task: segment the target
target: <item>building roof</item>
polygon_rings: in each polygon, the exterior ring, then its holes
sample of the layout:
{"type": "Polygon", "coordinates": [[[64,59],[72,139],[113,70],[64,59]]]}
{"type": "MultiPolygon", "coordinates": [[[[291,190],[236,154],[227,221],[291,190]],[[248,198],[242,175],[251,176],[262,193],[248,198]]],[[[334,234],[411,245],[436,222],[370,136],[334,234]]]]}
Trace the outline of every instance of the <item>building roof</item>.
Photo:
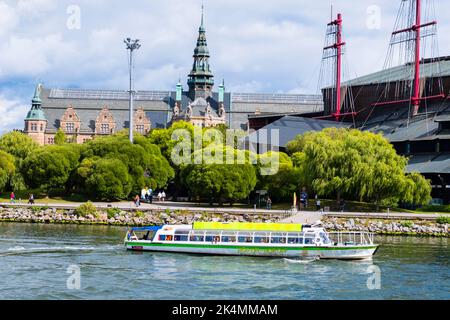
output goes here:
{"type": "MultiPolygon", "coordinates": [[[[342,84],[344,86],[368,85],[392,82],[402,80],[414,80],[414,64],[407,64],[383,70],[353,79],[342,84]]],[[[426,78],[450,76],[450,57],[443,57],[439,62],[432,62],[428,61],[428,63],[421,64],[421,78],[428,77],[426,78]]]]}
{"type": "Polygon", "coordinates": [[[440,154],[416,155],[411,157],[408,165],[406,169],[408,173],[415,172],[419,172],[423,174],[438,173],[450,173],[450,153],[445,154],[440,154]]]}
{"type": "Polygon", "coordinates": [[[339,128],[347,128],[351,126],[348,124],[331,121],[298,117],[286,116],[278,120],[247,136],[244,140],[246,143],[257,144],[258,142],[261,144],[267,144],[258,141],[258,137],[265,129],[267,132],[268,144],[274,147],[285,147],[287,143],[295,139],[297,135],[312,131],[320,131],[326,128],[334,127],[339,128]],[[279,135],[279,139],[277,139],[277,134],[279,135]]]}
{"type": "MultiPolygon", "coordinates": [[[[112,112],[117,124],[117,129],[128,128],[129,93],[123,90],[62,89],[55,88],[51,89],[42,89],[41,96],[43,109],[48,121],[48,129],[55,132],[59,126],[59,120],[69,106],[73,106],[78,115],[82,120],[82,132],[92,132],[95,128],[95,120],[101,109],[105,106],[112,112]]],[[[256,111],[265,112],[292,113],[301,114],[323,109],[323,103],[320,95],[280,94],[224,93],[224,105],[227,116],[227,122],[231,128],[246,129],[249,114],[255,114],[256,111]]],[[[163,128],[167,126],[171,118],[176,99],[176,90],[172,91],[138,91],[135,97],[135,108],[143,107],[151,121],[153,128],[163,128]]],[[[214,92],[208,102],[216,113],[218,109],[218,93],[214,92]]],[[[186,108],[192,101],[187,91],[182,92],[182,109],[186,108]]]]}
{"type": "Polygon", "coordinates": [[[365,126],[360,129],[367,130],[374,132],[381,132],[390,142],[397,142],[419,140],[431,140],[439,138],[442,139],[446,138],[447,132],[439,130],[439,122],[450,121],[450,101],[448,100],[443,102],[435,103],[428,105],[427,112],[408,119],[409,109],[403,106],[391,107],[388,111],[380,112],[377,116],[372,116],[365,126]]]}

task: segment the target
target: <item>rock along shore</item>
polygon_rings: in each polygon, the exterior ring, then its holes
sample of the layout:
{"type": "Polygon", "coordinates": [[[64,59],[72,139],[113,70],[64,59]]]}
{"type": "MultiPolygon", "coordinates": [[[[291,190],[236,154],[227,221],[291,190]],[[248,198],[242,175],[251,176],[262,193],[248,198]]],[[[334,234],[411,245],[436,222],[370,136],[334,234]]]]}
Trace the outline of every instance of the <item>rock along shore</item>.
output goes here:
{"type": "MultiPolygon", "coordinates": [[[[280,214],[272,214],[222,213],[194,212],[179,210],[146,210],[142,211],[100,210],[95,215],[78,216],[74,209],[59,209],[42,207],[18,208],[0,207],[0,222],[36,223],[51,224],[76,224],[122,226],[137,226],[171,224],[191,224],[195,221],[220,222],[277,222],[285,218],[280,214]]],[[[417,220],[398,221],[400,220],[336,218],[324,217],[322,221],[327,231],[366,231],[378,234],[446,237],[450,237],[447,224],[439,224],[433,221],[417,220]]]]}

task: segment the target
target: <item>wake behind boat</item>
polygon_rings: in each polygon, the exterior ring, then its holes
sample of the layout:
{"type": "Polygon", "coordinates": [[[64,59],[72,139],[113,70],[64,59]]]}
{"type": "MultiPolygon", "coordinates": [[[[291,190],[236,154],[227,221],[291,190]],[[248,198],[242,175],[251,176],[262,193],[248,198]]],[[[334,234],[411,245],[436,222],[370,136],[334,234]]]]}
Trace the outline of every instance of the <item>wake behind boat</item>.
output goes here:
{"type": "Polygon", "coordinates": [[[152,227],[133,228],[128,231],[124,241],[125,247],[129,250],[215,255],[278,257],[294,259],[299,258],[342,259],[357,260],[371,258],[378,249],[378,245],[373,242],[373,234],[365,232],[345,232],[327,233],[320,224],[310,225],[274,223],[229,223],[207,222],[196,222],[192,225],[168,225],[152,227]]]}

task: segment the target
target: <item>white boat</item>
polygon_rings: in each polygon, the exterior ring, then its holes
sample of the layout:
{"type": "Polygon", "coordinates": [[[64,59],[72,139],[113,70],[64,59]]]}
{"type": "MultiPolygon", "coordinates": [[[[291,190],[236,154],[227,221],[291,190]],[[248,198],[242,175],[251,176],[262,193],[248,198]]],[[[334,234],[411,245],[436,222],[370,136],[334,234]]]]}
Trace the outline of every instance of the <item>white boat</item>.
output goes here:
{"type": "Polygon", "coordinates": [[[128,231],[123,243],[128,250],[213,255],[251,256],[270,257],[297,258],[342,259],[357,260],[371,258],[377,251],[378,245],[374,243],[374,235],[366,232],[341,232],[327,233],[321,224],[311,225],[272,223],[220,223],[196,222],[192,225],[168,225],[153,227],[132,228],[128,231]]]}

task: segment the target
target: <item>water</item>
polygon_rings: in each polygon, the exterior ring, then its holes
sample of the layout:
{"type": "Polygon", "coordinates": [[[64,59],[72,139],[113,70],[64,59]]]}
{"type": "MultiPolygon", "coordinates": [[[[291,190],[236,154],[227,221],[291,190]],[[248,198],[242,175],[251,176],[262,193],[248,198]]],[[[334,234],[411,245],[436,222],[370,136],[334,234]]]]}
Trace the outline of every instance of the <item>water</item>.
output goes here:
{"type": "Polygon", "coordinates": [[[291,263],[283,259],[244,257],[215,257],[159,253],[135,253],[124,250],[122,244],[125,228],[115,227],[18,224],[0,223],[0,299],[7,299],[252,299],[450,299],[450,280],[448,239],[388,237],[380,237],[376,240],[383,244],[372,261],[357,262],[335,261],[315,261],[308,263],[291,263]],[[67,272],[71,265],[79,266],[81,274],[80,290],[67,289],[67,280],[72,274],[67,272]],[[369,277],[373,275],[374,266],[381,269],[381,290],[369,290],[367,284],[369,277]]]}

